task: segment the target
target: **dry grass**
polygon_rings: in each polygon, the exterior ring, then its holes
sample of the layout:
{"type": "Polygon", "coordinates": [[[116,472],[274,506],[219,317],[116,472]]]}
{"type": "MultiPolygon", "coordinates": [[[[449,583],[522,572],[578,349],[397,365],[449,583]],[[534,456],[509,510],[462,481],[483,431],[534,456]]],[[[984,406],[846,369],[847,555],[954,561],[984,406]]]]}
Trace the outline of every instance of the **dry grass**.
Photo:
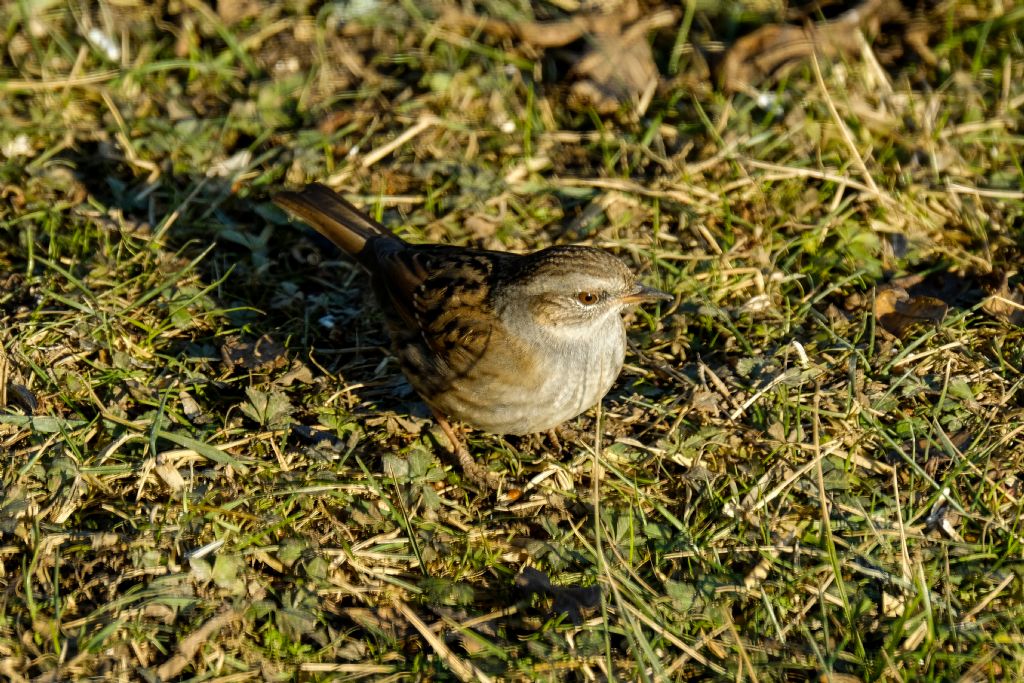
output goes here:
{"type": "MultiPolygon", "coordinates": [[[[629,104],[604,115],[573,99],[567,53],[437,23],[440,8],[409,2],[331,2],[298,16],[292,3],[220,2],[219,15],[199,0],[155,6],[127,1],[86,4],[15,2],[0,9],[0,375],[0,676],[10,680],[337,679],[672,680],[1011,680],[1024,676],[1021,500],[1024,451],[1022,318],[1024,10],[1009,3],[946,3],[924,10],[930,66],[893,32],[854,57],[800,61],[761,103],[716,89],[705,67],[742,17],[698,9],[650,36],[665,81],[640,114],[629,104]],[[580,417],[559,453],[542,441],[469,434],[470,449],[517,490],[511,502],[468,488],[391,360],[361,272],[269,204],[273,189],[326,178],[412,238],[518,250],[574,240],[611,248],[678,299],[677,306],[639,312],[630,333],[634,354],[601,412],[580,417]]],[[[526,5],[497,0],[476,12],[521,19],[526,5]]],[[[537,19],[560,14],[555,4],[536,3],[537,19]]]]}

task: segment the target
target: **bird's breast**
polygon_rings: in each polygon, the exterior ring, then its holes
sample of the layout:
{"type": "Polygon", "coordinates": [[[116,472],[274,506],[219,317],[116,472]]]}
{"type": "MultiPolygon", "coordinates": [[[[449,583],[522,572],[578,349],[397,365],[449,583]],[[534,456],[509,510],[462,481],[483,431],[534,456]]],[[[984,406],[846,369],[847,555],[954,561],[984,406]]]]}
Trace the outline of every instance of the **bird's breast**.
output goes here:
{"type": "Polygon", "coordinates": [[[500,334],[491,339],[489,347],[474,366],[460,376],[452,376],[446,388],[431,395],[420,392],[430,405],[440,412],[487,432],[502,434],[526,434],[546,431],[580,414],[599,402],[610,389],[622,367],[626,345],[625,332],[620,320],[617,325],[570,339],[547,339],[540,342],[500,334]]]}

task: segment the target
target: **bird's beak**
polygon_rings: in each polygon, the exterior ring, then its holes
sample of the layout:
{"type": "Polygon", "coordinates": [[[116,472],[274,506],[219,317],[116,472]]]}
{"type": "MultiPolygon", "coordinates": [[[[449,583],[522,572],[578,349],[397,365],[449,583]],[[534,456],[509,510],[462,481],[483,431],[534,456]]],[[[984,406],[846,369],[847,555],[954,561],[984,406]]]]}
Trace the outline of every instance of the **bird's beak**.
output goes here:
{"type": "Polygon", "coordinates": [[[622,297],[620,301],[625,304],[629,305],[657,301],[672,301],[674,296],[663,291],[642,285],[636,285],[634,291],[622,297]]]}

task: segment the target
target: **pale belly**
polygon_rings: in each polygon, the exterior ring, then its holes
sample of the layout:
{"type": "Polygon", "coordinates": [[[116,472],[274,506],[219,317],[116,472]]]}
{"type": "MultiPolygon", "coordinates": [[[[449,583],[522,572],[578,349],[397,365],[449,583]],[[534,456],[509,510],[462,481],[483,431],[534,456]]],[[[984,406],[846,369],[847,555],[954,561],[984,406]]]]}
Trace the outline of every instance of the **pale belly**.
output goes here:
{"type": "Polygon", "coordinates": [[[620,335],[605,335],[606,343],[600,346],[584,345],[554,354],[543,354],[552,361],[536,363],[533,368],[522,368],[520,373],[506,364],[490,373],[484,368],[452,383],[449,389],[429,402],[439,412],[486,432],[498,434],[526,434],[547,431],[577,416],[597,404],[608,392],[622,368],[625,348],[625,332],[620,335]]]}

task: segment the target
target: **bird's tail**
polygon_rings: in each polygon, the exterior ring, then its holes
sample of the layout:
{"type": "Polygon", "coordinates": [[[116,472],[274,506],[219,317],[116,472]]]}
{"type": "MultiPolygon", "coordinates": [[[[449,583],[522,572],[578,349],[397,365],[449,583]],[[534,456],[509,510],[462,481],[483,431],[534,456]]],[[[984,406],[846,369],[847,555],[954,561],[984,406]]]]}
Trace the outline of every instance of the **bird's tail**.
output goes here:
{"type": "Polygon", "coordinates": [[[311,183],[298,192],[286,191],[274,195],[273,201],[279,206],[308,224],[329,239],[345,252],[359,259],[368,240],[375,237],[402,241],[384,226],[362,212],[336,192],[319,183],[311,183]]]}

